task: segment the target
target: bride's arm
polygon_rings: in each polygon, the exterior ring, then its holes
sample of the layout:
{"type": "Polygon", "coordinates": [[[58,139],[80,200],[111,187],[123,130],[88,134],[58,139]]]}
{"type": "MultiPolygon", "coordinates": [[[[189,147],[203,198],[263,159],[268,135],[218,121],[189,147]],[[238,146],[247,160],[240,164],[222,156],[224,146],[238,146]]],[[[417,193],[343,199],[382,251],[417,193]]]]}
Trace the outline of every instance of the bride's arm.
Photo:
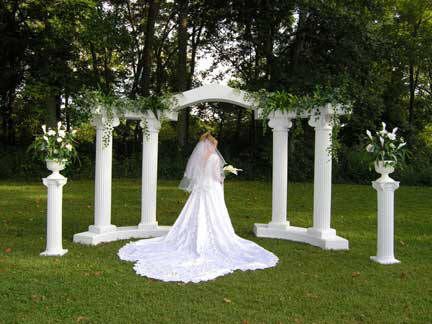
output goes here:
{"type": "Polygon", "coordinates": [[[222,167],[221,164],[221,160],[217,157],[213,157],[214,161],[212,161],[213,163],[212,174],[213,172],[213,178],[217,181],[222,184],[224,180],[221,174],[222,167]]]}

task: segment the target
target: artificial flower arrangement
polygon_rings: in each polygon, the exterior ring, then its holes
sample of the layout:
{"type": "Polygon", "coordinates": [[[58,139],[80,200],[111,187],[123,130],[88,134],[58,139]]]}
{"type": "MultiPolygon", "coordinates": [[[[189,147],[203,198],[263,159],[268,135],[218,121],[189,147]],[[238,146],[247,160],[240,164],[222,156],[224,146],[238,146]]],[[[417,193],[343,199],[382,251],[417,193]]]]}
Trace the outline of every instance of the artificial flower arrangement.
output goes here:
{"type": "Polygon", "coordinates": [[[404,163],[406,152],[406,143],[402,137],[397,135],[398,128],[396,127],[390,132],[386,130],[386,124],[382,121],[382,128],[379,132],[378,130],[373,136],[370,130],[366,130],[367,138],[369,142],[366,147],[366,151],[370,153],[373,157],[373,163],[375,167],[379,166],[386,167],[391,167],[393,168],[404,163]]]}
{"type": "Polygon", "coordinates": [[[238,174],[239,171],[244,171],[241,169],[235,168],[235,167],[231,165],[228,165],[224,167],[223,170],[226,175],[229,174],[239,175],[238,174]]]}
{"type": "Polygon", "coordinates": [[[59,121],[56,128],[47,127],[46,125],[42,125],[43,133],[36,136],[34,142],[30,145],[29,150],[34,150],[34,156],[44,161],[53,161],[63,165],[67,164],[78,155],[75,148],[75,136],[77,131],[73,129],[67,131],[65,126],[59,121]]]}

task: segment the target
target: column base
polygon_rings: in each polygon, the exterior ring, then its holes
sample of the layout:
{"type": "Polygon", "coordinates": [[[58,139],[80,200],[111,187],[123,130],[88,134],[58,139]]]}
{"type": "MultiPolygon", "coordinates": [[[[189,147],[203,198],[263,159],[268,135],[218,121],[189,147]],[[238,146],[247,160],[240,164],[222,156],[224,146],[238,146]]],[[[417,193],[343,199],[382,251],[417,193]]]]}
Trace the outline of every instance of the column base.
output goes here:
{"type": "Polygon", "coordinates": [[[155,223],[139,223],[138,225],[138,229],[142,231],[150,231],[157,230],[158,226],[158,222],[153,222],[155,223]]]}
{"type": "Polygon", "coordinates": [[[312,236],[321,239],[328,239],[332,238],[336,236],[336,230],[331,228],[323,230],[324,229],[319,229],[311,227],[309,228],[307,228],[307,232],[312,236]]]}
{"type": "Polygon", "coordinates": [[[115,230],[109,232],[97,233],[91,232],[89,231],[75,234],[73,237],[73,242],[88,245],[96,245],[105,242],[110,242],[120,240],[135,238],[146,238],[162,236],[168,233],[171,227],[169,226],[158,226],[153,229],[143,230],[138,228],[138,226],[128,226],[124,227],[116,227],[115,230]]]}
{"type": "Polygon", "coordinates": [[[41,253],[40,252],[40,256],[61,256],[65,255],[68,251],[67,249],[60,249],[58,250],[53,250],[51,251],[47,250],[41,253]]]}
{"type": "Polygon", "coordinates": [[[283,223],[271,222],[268,225],[267,223],[268,228],[279,230],[283,230],[288,228],[290,225],[291,224],[287,221],[283,223]]]}
{"type": "Polygon", "coordinates": [[[89,232],[90,232],[98,234],[104,233],[111,232],[116,230],[116,226],[114,225],[108,225],[102,226],[94,225],[90,225],[89,228],[89,232]]]}
{"type": "Polygon", "coordinates": [[[371,256],[370,259],[375,262],[382,264],[396,264],[400,263],[400,261],[391,256],[387,257],[385,257],[371,256]]]}
{"type": "Polygon", "coordinates": [[[292,226],[288,226],[284,229],[272,227],[271,224],[260,224],[256,223],[254,226],[254,232],[257,237],[273,238],[289,240],[297,242],[301,242],[305,243],[325,249],[338,250],[349,250],[349,242],[345,239],[336,235],[329,237],[318,237],[311,233],[305,228],[292,226]]]}

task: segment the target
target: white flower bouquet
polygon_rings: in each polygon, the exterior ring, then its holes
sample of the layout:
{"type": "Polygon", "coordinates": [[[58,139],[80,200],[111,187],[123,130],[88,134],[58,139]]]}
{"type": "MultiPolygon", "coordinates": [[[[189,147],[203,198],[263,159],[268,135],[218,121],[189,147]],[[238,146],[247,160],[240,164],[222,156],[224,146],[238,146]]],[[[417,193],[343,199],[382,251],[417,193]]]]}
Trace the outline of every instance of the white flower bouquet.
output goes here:
{"type": "Polygon", "coordinates": [[[390,132],[386,130],[386,124],[382,121],[382,129],[379,131],[377,131],[374,136],[369,130],[366,130],[367,138],[369,143],[366,147],[366,151],[370,153],[374,157],[373,163],[380,163],[387,167],[395,167],[403,163],[405,158],[406,150],[406,143],[402,136],[398,137],[396,133],[397,133],[398,128],[396,127],[390,132]]]}
{"type": "Polygon", "coordinates": [[[226,175],[229,174],[239,175],[238,174],[239,171],[244,171],[241,169],[235,168],[235,167],[231,165],[228,165],[224,167],[223,170],[226,175]]]}
{"type": "Polygon", "coordinates": [[[60,162],[66,164],[72,159],[76,157],[77,153],[75,147],[75,140],[76,130],[66,131],[66,127],[59,121],[56,129],[49,128],[47,129],[46,125],[42,125],[43,134],[36,136],[34,142],[30,145],[29,150],[34,150],[34,155],[44,161],[49,160],[60,162]]]}

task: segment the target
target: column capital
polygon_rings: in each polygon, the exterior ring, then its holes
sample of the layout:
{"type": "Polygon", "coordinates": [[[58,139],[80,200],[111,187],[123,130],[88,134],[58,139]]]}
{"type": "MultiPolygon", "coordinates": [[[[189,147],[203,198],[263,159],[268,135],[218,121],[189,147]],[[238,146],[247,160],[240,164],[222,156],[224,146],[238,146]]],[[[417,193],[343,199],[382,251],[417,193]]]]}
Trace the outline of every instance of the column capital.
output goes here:
{"type": "Polygon", "coordinates": [[[269,116],[269,120],[268,124],[273,130],[274,131],[285,131],[289,130],[292,126],[292,119],[295,118],[295,113],[291,112],[287,112],[275,111],[269,116]]]}
{"type": "Polygon", "coordinates": [[[103,129],[107,123],[111,122],[111,124],[113,127],[117,127],[120,123],[120,121],[118,117],[116,116],[113,117],[111,121],[108,117],[101,114],[99,115],[94,115],[91,119],[91,121],[90,121],[93,126],[99,129],[103,129]]]}
{"type": "Polygon", "coordinates": [[[161,127],[161,123],[158,119],[154,118],[142,118],[140,122],[140,126],[143,130],[143,131],[147,130],[151,133],[158,133],[161,127]]]}
{"type": "Polygon", "coordinates": [[[314,109],[313,109],[308,122],[309,125],[319,130],[331,130],[334,125],[334,118],[339,115],[343,115],[348,113],[346,109],[342,105],[338,104],[334,105],[329,103],[325,105],[314,109]]]}
{"type": "Polygon", "coordinates": [[[375,190],[380,191],[394,191],[399,188],[399,182],[392,179],[391,180],[393,181],[372,181],[372,185],[375,190]]]}
{"type": "Polygon", "coordinates": [[[323,110],[319,109],[321,110],[318,112],[313,113],[310,117],[308,121],[308,124],[316,129],[325,130],[331,130],[333,126],[332,115],[323,110]]]}

